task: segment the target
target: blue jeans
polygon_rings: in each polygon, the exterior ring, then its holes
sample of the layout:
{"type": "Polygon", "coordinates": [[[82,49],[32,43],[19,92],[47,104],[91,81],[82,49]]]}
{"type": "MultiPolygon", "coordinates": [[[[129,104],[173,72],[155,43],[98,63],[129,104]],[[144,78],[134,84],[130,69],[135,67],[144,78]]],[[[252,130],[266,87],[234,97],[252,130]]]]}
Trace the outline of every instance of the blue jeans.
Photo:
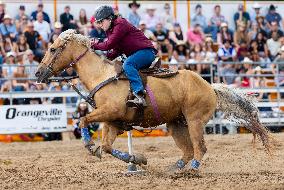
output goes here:
{"type": "Polygon", "coordinates": [[[143,85],[142,80],[139,75],[139,72],[137,72],[141,69],[144,69],[150,67],[155,58],[155,53],[154,49],[150,48],[145,49],[139,50],[127,58],[123,64],[123,68],[125,75],[126,75],[130,82],[130,86],[132,91],[137,94],[139,92],[143,91],[144,89],[143,85]]]}

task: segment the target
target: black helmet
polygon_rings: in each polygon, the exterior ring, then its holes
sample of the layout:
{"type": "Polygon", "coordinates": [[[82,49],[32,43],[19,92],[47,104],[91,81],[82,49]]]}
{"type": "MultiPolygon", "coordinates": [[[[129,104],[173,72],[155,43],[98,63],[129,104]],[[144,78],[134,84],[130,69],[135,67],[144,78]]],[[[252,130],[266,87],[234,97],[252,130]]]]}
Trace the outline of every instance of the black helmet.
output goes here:
{"type": "Polygon", "coordinates": [[[96,20],[96,22],[99,22],[103,20],[104,19],[108,18],[112,16],[114,16],[114,12],[112,7],[110,6],[109,6],[103,5],[105,6],[100,6],[95,12],[94,16],[96,20]]]}

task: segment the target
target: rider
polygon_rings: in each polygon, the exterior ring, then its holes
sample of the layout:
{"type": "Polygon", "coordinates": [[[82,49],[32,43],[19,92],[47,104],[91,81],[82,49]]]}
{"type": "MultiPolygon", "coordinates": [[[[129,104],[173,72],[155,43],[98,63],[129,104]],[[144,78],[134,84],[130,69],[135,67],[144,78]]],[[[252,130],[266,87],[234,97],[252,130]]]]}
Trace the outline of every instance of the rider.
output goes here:
{"type": "Polygon", "coordinates": [[[124,18],[118,17],[114,14],[113,8],[109,6],[100,6],[95,12],[96,25],[100,28],[107,32],[107,40],[103,42],[93,39],[91,43],[91,47],[96,50],[109,51],[107,55],[108,59],[113,59],[122,54],[124,54],[128,57],[123,64],[123,69],[125,74],[130,82],[130,86],[134,96],[135,96],[134,100],[128,100],[126,104],[130,107],[146,106],[145,95],[143,84],[138,72],[140,69],[144,69],[150,67],[151,63],[154,61],[156,52],[151,41],[145,37],[145,35],[141,31],[131,24],[124,18]]]}

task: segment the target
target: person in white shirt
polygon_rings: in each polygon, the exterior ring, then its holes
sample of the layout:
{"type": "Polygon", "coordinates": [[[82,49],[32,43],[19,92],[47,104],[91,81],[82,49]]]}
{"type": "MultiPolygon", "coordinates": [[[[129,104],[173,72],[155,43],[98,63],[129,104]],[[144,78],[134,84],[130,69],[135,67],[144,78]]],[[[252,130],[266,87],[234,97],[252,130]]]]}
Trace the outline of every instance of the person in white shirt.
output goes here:
{"type": "Polygon", "coordinates": [[[144,34],[147,38],[153,41],[157,41],[157,40],[153,32],[147,29],[146,23],[144,21],[140,21],[139,23],[139,27],[138,27],[144,34]]]}
{"type": "Polygon", "coordinates": [[[260,4],[257,2],[255,2],[252,7],[254,10],[250,15],[250,17],[253,24],[254,22],[257,23],[256,18],[260,16],[264,16],[265,15],[261,13],[261,8],[262,8],[260,4]]]}
{"type": "Polygon", "coordinates": [[[156,8],[155,8],[151,5],[149,5],[146,9],[146,13],[142,19],[144,21],[145,21],[147,28],[151,30],[152,31],[154,31],[157,24],[161,22],[160,18],[159,17],[155,15],[156,8]]]}
{"type": "Polygon", "coordinates": [[[165,29],[170,30],[172,28],[173,24],[175,21],[175,19],[171,12],[171,8],[169,3],[165,3],[164,8],[164,9],[163,13],[161,17],[163,25],[165,29]]]}
{"type": "Polygon", "coordinates": [[[34,29],[39,32],[39,33],[42,37],[45,42],[48,43],[49,41],[49,36],[51,32],[50,26],[49,23],[43,20],[44,16],[43,18],[43,13],[41,12],[40,11],[37,15],[37,19],[34,23],[34,29]]]}
{"type": "Polygon", "coordinates": [[[271,38],[267,40],[267,46],[270,53],[270,59],[273,60],[274,60],[276,56],[277,56],[279,51],[281,47],[281,44],[279,40],[278,34],[275,30],[275,32],[272,32],[271,37],[271,38]]]}
{"type": "Polygon", "coordinates": [[[34,55],[32,50],[29,49],[25,51],[24,58],[25,73],[27,73],[29,78],[35,78],[35,74],[37,70],[37,65],[39,64],[38,62],[34,60],[34,55]]]}

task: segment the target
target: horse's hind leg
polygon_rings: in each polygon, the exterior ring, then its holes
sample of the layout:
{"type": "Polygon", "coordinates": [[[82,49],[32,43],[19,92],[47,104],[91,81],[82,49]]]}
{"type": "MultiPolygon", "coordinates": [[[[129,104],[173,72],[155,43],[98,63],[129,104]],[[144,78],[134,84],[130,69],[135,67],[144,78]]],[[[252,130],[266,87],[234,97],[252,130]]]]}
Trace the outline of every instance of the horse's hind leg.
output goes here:
{"type": "Polygon", "coordinates": [[[115,123],[109,122],[111,123],[105,123],[103,127],[102,148],[103,151],[107,153],[112,155],[112,156],[121,160],[127,163],[131,162],[135,164],[142,165],[142,164],[145,165],[147,164],[147,159],[142,155],[141,154],[131,155],[129,153],[118,150],[112,148],[112,145],[115,140],[117,136],[123,132],[121,129],[119,129],[118,125],[115,123]]]}
{"type": "Polygon", "coordinates": [[[178,160],[172,169],[174,170],[178,169],[182,169],[189,161],[193,159],[194,156],[192,143],[189,134],[187,125],[181,123],[175,122],[170,122],[172,123],[167,123],[167,126],[174,140],[176,145],[182,150],[183,154],[182,158],[178,160]]]}

